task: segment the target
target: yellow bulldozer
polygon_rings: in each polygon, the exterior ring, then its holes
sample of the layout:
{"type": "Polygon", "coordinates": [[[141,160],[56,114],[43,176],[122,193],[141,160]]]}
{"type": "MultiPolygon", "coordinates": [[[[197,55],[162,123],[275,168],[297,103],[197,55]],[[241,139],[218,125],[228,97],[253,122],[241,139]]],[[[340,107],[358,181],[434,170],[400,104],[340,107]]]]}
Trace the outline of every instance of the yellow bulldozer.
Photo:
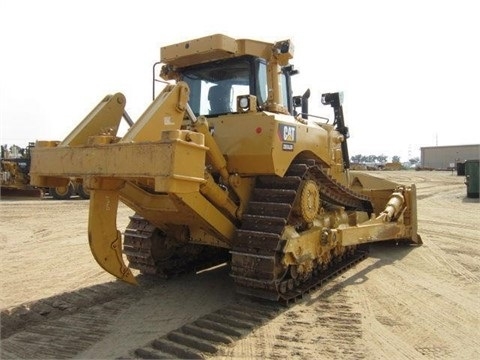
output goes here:
{"type": "Polygon", "coordinates": [[[1,145],[0,168],[0,198],[9,197],[24,197],[41,198],[43,194],[42,190],[34,187],[30,185],[29,169],[30,167],[30,150],[34,143],[30,143],[25,149],[18,146],[11,146],[9,150],[7,145],[1,145]]]}
{"type": "Polygon", "coordinates": [[[16,198],[35,198],[42,199],[46,195],[50,196],[54,199],[59,200],[67,200],[76,195],[83,199],[89,199],[89,190],[84,187],[81,179],[71,178],[69,182],[62,186],[50,187],[35,187],[30,182],[30,178],[31,150],[34,148],[35,144],[31,142],[24,148],[14,145],[11,147],[15,153],[19,152],[19,154],[11,154],[7,146],[1,146],[0,169],[0,197],[7,198],[13,197],[16,198]]]}
{"type": "Polygon", "coordinates": [[[101,267],[119,279],[133,284],[137,282],[130,268],[138,269],[142,273],[168,277],[229,261],[232,276],[239,293],[277,301],[289,301],[297,298],[337,272],[366,257],[369,243],[387,241],[422,244],[417,229],[416,191],[414,184],[403,185],[350,170],[347,142],[349,135],[343,116],[343,95],[337,92],[322,94],[322,103],[334,109],[332,121],[308,114],[309,89],[303,95],[293,96],[291,79],[297,72],[291,63],[293,46],[290,40],[271,43],[217,34],[162,47],[160,76],[167,84],[145,111],[122,136],[118,136],[119,124],[125,113],[126,98],[120,93],[106,96],[63,141],[40,141],[32,151],[31,182],[37,186],[61,186],[67,184],[69,178],[81,178],[90,192],[88,240],[94,257],[101,267]],[[119,200],[135,211],[123,233],[117,229],[116,220],[119,200]]]}

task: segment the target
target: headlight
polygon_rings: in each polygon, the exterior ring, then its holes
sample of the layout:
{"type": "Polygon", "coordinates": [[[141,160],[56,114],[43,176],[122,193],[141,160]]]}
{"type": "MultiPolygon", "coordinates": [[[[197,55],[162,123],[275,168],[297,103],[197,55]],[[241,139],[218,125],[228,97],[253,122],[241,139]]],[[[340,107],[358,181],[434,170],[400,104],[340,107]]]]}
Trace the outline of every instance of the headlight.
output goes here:
{"type": "Polygon", "coordinates": [[[241,113],[248,112],[253,112],[257,110],[256,107],[257,107],[256,96],[252,95],[241,95],[237,97],[237,112],[241,113]]]}
{"type": "Polygon", "coordinates": [[[243,109],[248,109],[249,105],[248,97],[241,97],[239,100],[239,106],[243,109]]]}

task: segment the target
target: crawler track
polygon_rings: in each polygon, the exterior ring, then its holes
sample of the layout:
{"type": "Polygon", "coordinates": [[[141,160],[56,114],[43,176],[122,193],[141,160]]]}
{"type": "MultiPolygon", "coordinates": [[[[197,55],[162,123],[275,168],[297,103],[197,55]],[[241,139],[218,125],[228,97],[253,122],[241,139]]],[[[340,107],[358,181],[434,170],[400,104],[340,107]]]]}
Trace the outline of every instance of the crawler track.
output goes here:
{"type": "Polygon", "coordinates": [[[344,206],[345,208],[371,212],[372,208],[370,201],[366,198],[355,193],[335,181],[322,171],[320,167],[313,162],[306,162],[291,165],[285,177],[262,176],[258,178],[249,207],[244,215],[241,228],[237,230],[232,251],[232,275],[237,285],[238,292],[244,294],[271,300],[289,302],[298,298],[330,277],[366,257],[367,252],[364,248],[354,247],[348,248],[341,256],[333,257],[327,268],[316,266],[307,280],[301,281],[288,276],[286,269],[282,265],[283,249],[286,242],[281,236],[286,225],[299,226],[298,220],[291,214],[302,180],[314,180],[319,186],[321,197],[324,203],[344,206]]]}
{"type": "Polygon", "coordinates": [[[123,251],[127,256],[130,267],[140,270],[144,274],[161,276],[166,278],[185,273],[202,270],[222,263],[229,260],[229,255],[226,249],[208,246],[192,244],[169,244],[166,235],[141,216],[136,214],[130,217],[130,222],[125,231],[124,238],[124,247],[123,251]]]}

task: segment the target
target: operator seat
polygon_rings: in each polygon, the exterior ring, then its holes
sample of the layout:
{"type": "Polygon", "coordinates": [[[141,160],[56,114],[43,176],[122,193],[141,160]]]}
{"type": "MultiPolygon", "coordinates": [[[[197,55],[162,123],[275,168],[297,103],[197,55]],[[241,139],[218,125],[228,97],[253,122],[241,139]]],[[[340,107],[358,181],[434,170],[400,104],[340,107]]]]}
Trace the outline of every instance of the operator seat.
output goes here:
{"type": "Polygon", "coordinates": [[[224,86],[220,85],[214,85],[209,89],[208,98],[210,105],[210,114],[221,114],[231,112],[230,101],[230,89],[224,86]]]}

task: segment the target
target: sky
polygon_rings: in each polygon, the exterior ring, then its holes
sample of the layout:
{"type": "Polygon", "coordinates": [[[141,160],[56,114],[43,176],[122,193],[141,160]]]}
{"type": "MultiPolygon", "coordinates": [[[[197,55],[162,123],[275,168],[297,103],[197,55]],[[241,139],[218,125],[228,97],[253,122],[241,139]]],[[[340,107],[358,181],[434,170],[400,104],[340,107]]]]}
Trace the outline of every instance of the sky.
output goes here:
{"type": "Polygon", "coordinates": [[[23,146],[37,140],[63,140],[106,94],[121,92],[127,97],[126,109],[134,121],[140,116],[152,100],[152,65],[159,60],[160,47],[217,33],[236,38],[247,38],[270,42],[291,39],[296,49],[292,63],[300,73],[293,78],[295,95],[300,95],[310,88],[310,113],[333,118],[332,108],[320,105],[321,93],[344,91],[343,112],[351,134],[348,142],[350,155],[373,155],[400,156],[402,162],[420,155],[420,147],[480,143],[479,123],[480,119],[480,23],[475,0],[438,1],[420,0],[387,1],[373,0],[328,0],[266,1],[185,0],[180,3],[148,0],[87,0],[79,1],[57,0],[0,0],[0,144],[23,146]]]}

